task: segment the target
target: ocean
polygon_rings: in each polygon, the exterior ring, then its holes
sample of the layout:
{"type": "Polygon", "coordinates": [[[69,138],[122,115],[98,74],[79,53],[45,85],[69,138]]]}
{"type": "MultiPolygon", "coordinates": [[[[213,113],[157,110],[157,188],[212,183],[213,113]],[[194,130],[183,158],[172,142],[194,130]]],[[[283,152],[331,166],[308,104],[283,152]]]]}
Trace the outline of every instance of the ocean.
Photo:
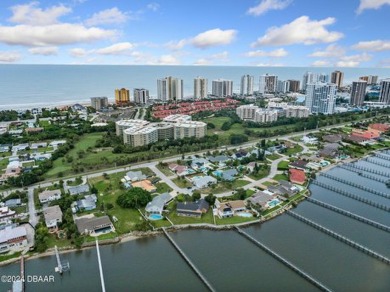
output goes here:
{"type": "Polygon", "coordinates": [[[157,79],[167,76],[173,76],[183,79],[184,87],[184,97],[193,95],[193,79],[198,75],[209,79],[209,91],[211,91],[211,80],[220,78],[233,80],[233,88],[235,93],[239,92],[241,75],[248,74],[255,76],[255,91],[258,87],[259,76],[266,73],[277,75],[279,80],[285,80],[289,79],[302,80],[303,74],[307,71],[329,74],[335,70],[340,70],[344,72],[344,85],[349,83],[364,75],[378,75],[380,79],[390,78],[390,68],[342,68],[279,67],[218,66],[161,66],[77,65],[11,65],[5,64],[0,66],[0,109],[19,109],[65,105],[77,103],[89,103],[90,97],[99,96],[107,96],[112,102],[115,88],[127,88],[131,90],[131,95],[134,88],[144,88],[149,89],[151,97],[155,97],[157,92],[157,79]]]}

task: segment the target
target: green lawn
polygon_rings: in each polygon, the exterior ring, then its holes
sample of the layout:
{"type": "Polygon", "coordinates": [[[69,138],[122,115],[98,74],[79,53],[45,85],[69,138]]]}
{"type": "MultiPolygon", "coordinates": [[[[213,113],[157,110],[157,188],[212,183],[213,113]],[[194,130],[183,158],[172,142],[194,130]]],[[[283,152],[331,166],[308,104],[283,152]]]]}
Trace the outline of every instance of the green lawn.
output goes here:
{"type": "MultiPolygon", "coordinates": [[[[121,194],[126,191],[120,188],[120,179],[124,177],[125,172],[120,173],[110,174],[108,178],[106,179],[102,176],[89,179],[89,183],[95,186],[98,190],[98,201],[97,205],[100,206],[102,202],[104,204],[110,203],[114,206],[111,210],[106,210],[106,214],[111,216],[115,216],[118,220],[117,222],[113,222],[114,225],[118,234],[123,234],[135,230],[135,225],[144,221],[137,209],[126,209],[119,206],[116,202],[117,198],[121,194]]],[[[96,215],[101,215],[101,211],[95,211],[96,215]]]]}
{"type": "MultiPolygon", "coordinates": [[[[109,232],[111,233],[107,233],[101,234],[97,237],[99,241],[101,240],[114,239],[119,236],[118,235],[116,232],[109,232]]],[[[95,242],[96,238],[96,237],[91,236],[87,236],[85,239],[86,242],[95,242]]]]}
{"type": "Polygon", "coordinates": [[[240,188],[250,183],[249,181],[243,180],[238,179],[232,182],[219,182],[211,187],[207,188],[201,190],[201,193],[208,194],[210,193],[217,194],[232,191],[233,191],[238,188],[240,188]]]}
{"type": "Polygon", "coordinates": [[[15,258],[18,258],[21,254],[21,252],[17,252],[10,254],[0,255],[0,262],[1,262],[15,258]]]}
{"type": "Polygon", "coordinates": [[[183,188],[192,187],[192,183],[190,182],[186,179],[175,178],[171,180],[179,187],[183,188]]]}
{"type": "Polygon", "coordinates": [[[210,208],[208,212],[205,214],[203,214],[201,218],[197,218],[182,216],[178,216],[176,212],[177,211],[172,211],[168,216],[169,219],[176,225],[184,224],[188,224],[205,223],[214,224],[212,209],[210,208]]]}
{"type": "Polygon", "coordinates": [[[171,189],[167,184],[163,182],[160,182],[156,184],[155,185],[157,189],[156,192],[161,194],[163,193],[170,192],[172,191],[172,187],[171,189]]]}
{"type": "Polygon", "coordinates": [[[290,161],[283,161],[279,162],[279,163],[277,167],[278,170],[286,170],[290,167],[287,166],[290,164],[290,161]]]}
{"type": "Polygon", "coordinates": [[[254,173],[250,173],[252,174],[248,175],[251,179],[256,180],[257,180],[267,177],[269,173],[269,170],[267,169],[263,169],[263,168],[258,171],[260,172],[254,173]]]}
{"type": "Polygon", "coordinates": [[[287,180],[288,182],[288,178],[287,175],[283,174],[277,174],[272,178],[277,181],[282,180],[287,180]]]}
{"type": "Polygon", "coordinates": [[[166,165],[157,164],[156,167],[158,169],[164,174],[167,176],[170,176],[174,174],[172,171],[170,171],[167,165],[165,166],[166,165]]]}
{"type": "Polygon", "coordinates": [[[164,217],[162,220],[149,220],[150,223],[156,228],[168,227],[172,226],[170,222],[164,217]]]}
{"type": "Polygon", "coordinates": [[[67,247],[72,246],[71,241],[67,239],[60,239],[54,234],[49,234],[48,239],[48,247],[51,248],[55,246],[55,245],[59,248],[63,247],[67,247]]]}
{"type": "Polygon", "coordinates": [[[247,218],[245,217],[235,216],[227,218],[220,219],[220,218],[216,216],[215,218],[216,220],[216,224],[219,225],[237,224],[240,223],[248,222],[256,220],[258,220],[258,218],[254,217],[247,218]]]}
{"type": "Polygon", "coordinates": [[[303,151],[303,147],[298,144],[297,144],[292,148],[288,148],[284,154],[287,155],[291,155],[302,152],[303,151]]]}
{"type": "Polygon", "coordinates": [[[5,169],[7,166],[9,162],[9,159],[8,158],[4,158],[0,160],[0,169],[5,169]]]}
{"type": "Polygon", "coordinates": [[[273,161],[279,159],[281,156],[277,154],[270,154],[272,155],[267,155],[266,158],[273,161]]]}

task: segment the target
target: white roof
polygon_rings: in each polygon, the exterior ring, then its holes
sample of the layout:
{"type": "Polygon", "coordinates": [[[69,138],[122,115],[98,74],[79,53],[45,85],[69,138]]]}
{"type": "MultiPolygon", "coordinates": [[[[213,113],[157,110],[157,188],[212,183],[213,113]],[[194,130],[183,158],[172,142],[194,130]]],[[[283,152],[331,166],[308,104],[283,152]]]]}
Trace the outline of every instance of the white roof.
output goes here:
{"type": "Polygon", "coordinates": [[[9,226],[2,230],[0,230],[0,244],[8,241],[14,239],[19,238],[25,236],[27,236],[27,232],[25,227],[24,226],[20,226],[16,227],[9,226]]]}

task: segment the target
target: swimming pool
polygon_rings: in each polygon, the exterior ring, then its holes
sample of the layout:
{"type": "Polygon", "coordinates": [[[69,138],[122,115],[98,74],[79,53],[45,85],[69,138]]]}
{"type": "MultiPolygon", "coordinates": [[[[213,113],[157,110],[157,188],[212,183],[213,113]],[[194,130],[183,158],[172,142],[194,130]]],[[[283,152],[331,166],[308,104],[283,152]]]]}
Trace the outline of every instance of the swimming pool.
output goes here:
{"type": "Polygon", "coordinates": [[[253,217],[253,215],[251,213],[247,212],[239,212],[235,214],[240,217],[247,217],[245,218],[253,217]]]}
{"type": "Polygon", "coordinates": [[[147,217],[151,220],[159,220],[163,219],[163,216],[159,214],[151,214],[147,217]]]}
{"type": "Polygon", "coordinates": [[[275,199],[271,200],[269,203],[268,201],[268,205],[270,208],[274,207],[280,203],[281,202],[277,199],[275,199]]]}

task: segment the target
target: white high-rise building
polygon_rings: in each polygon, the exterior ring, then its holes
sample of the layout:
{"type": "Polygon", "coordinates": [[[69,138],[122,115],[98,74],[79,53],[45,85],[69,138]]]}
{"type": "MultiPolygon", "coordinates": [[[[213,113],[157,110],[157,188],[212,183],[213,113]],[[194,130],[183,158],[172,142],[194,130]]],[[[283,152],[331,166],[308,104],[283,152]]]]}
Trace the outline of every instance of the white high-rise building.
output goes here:
{"type": "Polygon", "coordinates": [[[390,79],[383,79],[385,80],[381,80],[380,84],[380,88],[379,101],[382,102],[387,103],[385,104],[390,104],[390,79]]]}
{"type": "Polygon", "coordinates": [[[149,99],[149,90],[142,88],[135,88],[134,91],[133,95],[134,97],[134,102],[137,104],[141,105],[145,105],[148,103],[149,99]]]}
{"type": "Polygon", "coordinates": [[[277,120],[278,116],[278,111],[276,110],[264,108],[259,108],[259,107],[252,104],[248,105],[245,105],[241,106],[236,109],[236,114],[243,120],[251,121],[259,123],[264,123],[273,122],[277,120]]]}
{"type": "Polygon", "coordinates": [[[276,75],[272,75],[264,74],[266,75],[261,75],[259,81],[259,93],[263,94],[266,93],[272,93],[276,92],[277,86],[277,82],[278,78],[276,75]]]}
{"type": "Polygon", "coordinates": [[[284,93],[285,93],[289,92],[290,84],[290,82],[288,81],[284,81],[278,80],[277,87],[277,92],[284,93]]]}
{"type": "Polygon", "coordinates": [[[168,76],[169,77],[162,78],[157,80],[157,98],[165,102],[168,101],[178,101],[183,99],[183,80],[181,79],[168,76]]]}
{"type": "Polygon", "coordinates": [[[319,82],[315,83],[307,84],[306,89],[306,95],[305,106],[308,107],[311,113],[318,114],[320,113],[325,114],[333,114],[334,112],[336,96],[336,84],[328,83],[320,83],[319,82]]]}
{"type": "Polygon", "coordinates": [[[200,77],[199,76],[194,79],[194,98],[196,99],[200,99],[207,98],[208,94],[208,81],[206,78],[200,77]]]}
{"type": "Polygon", "coordinates": [[[364,98],[366,93],[367,83],[367,81],[361,80],[357,81],[352,82],[352,87],[351,91],[350,104],[356,106],[362,106],[364,102],[364,98]]]}
{"type": "Polygon", "coordinates": [[[233,94],[233,81],[229,80],[219,79],[212,81],[212,95],[216,97],[223,97],[232,96],[233,94]]]}
{"type": "Polygon", "coordinates": [[[318,74],[316,73],[311,72],[307,71],[303,76],[302,83],[302,87],[301,89],[305,91],[306,89],[307,84],[310,84],[317,83],[319,78],[318,79],[318,74]]]}
{"type": "Polygon", "coordinates": [[[241,78],[241,84],[240,91],[240,95],[245,96],[249,96],[253,95],[253,89],[254,81],[254,77],[249,75],[243,75],[241,78]]]}

